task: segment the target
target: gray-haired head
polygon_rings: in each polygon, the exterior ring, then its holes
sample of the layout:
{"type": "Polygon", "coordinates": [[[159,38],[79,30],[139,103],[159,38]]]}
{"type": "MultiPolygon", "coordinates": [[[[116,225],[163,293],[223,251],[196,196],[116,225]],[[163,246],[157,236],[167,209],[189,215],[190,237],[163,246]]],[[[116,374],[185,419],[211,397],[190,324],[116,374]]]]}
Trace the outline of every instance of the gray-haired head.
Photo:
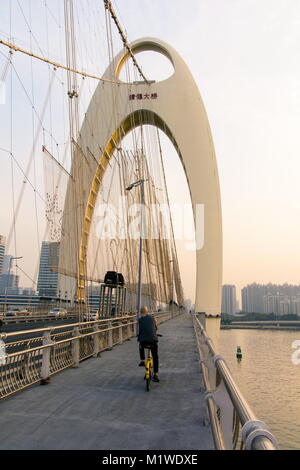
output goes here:
{"type": "Polygon", "coordinates": [[[142,306],[140,310],[140,312],[143,316],[144,315],[148,314],[148,308],[146,306],[142,306]]]}

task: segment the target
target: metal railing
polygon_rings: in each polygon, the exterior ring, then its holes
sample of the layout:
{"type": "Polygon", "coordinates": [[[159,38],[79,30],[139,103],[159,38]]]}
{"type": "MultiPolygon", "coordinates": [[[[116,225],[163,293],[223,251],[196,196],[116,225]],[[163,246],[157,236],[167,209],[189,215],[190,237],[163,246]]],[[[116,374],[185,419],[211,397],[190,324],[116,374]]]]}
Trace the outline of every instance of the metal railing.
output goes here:
{"type": "Polygon", "coordinates": [[[277,450],[278,446],[275,438],[264,422],[259,421],[246,401],[235,382],[224,358],[216,352],[214,345],[204,329],[197,315],[193,317],[198,349],[200,358],[200,364],[205,390],[205,398],[215,446],[217,450],[233,449],[260,450],[277,450]]]}
{"type": "Polygon", "coordinates": [[[55,321],[68,320],[79,318],[77,313],[68,313],[67,315],[62,316],[48,315],[50,314],[44,315],[33,314],[31,315],[7,316],[0,317],[0,321],[1,320],[3,325],[19,324],[23,323],[27,324],[28,323],[55,321]]]}
{"type": "MultiPolygon", "coordinates": [[[[87,358],[99,356],[101,352],[112,349],[116,345],[136,336],[136,315],[118,317],[60,326],[0,334],[0,340],[4,342],[6,347],[5,357],[0,358],[0,399],[8,396],[38,382],[45,385],[49,381],[51,376],[69,367],[78,367],[79,363],[87,358]],[[21,340],[17,339],[14,342],[14,337],[18,337],[25,336],[21,340]]],[[[154,315],[158,324],[168,320],[183,312],[161,312],[154,315]]]]}

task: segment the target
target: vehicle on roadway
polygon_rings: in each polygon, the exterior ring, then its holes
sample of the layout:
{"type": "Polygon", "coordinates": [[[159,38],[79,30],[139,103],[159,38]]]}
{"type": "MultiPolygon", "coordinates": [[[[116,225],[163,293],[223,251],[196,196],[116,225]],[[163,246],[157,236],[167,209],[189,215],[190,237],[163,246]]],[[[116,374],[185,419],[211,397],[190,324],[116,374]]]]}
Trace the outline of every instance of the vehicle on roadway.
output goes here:
{"type": "Polygon", "coordinates": [[[13,308],[9,310],[5,313],[6,318],[7,317],[11,317],[18,316],[19,314],[19,309],[17,308],[13,308]]]}
{"type": "Polygon", "coordinates": [[[48,314],[49,316],[62,317],[66,316],[68,312],[67,311],[66,309],[62,308],[53,308],[48,314]]]}
{"type": "Polygon", "coordinates": [[[31,315],[31,312],[26,309],[16,308],[12,308],[6,312],[5,316],[9,317],[18,316],[24,316],[31,315]]]}
{"type": "Polygon", "coordinates": [[[97,321],[99,318],[99,311],[97,310],[92,310],[89,312],[84,312],[82,317],[83,321],[97,321]]]}

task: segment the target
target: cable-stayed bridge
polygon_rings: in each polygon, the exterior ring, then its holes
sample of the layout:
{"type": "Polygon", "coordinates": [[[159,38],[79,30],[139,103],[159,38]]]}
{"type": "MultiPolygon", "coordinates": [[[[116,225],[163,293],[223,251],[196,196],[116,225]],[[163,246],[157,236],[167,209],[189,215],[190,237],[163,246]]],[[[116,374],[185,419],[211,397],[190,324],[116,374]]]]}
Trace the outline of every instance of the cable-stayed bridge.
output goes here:
{"type": "MultiPolygon", "coordinates": [[[[39,45],[36,52],[32,46],[36,41],[32,26],[32,11],[27,12],[20,6],[20,13],[28,28],[30,46],[28,50],[11,37],[0,40],[0,45],[8,51],[3,76],[16,74],[30,104],[31,120],[31,150],[27,168],[23,168],[17,157],[20,150],[12,125],[1,151],[10,157],[12,185],[12,223],[7,242],[15,247],[7,272],[10,277],[11,260],[16,260],[15,270],[36,283],[37,272],[29,275],[20,265],[18,225],[22,214],[22,202],[28,187],[32,190],[37,245],[43,240],[48,250],[46,269],[56,275],[56,292],[65,293],[65,307],[72,306],[75,312],[75,323],[14,332],[1,332],[0,394],[2,401],[0,447],[14,449],[127,449],[131,448],[148,449],[276,449],[276,441],[266,425],[257,419],[238,389],[224,359],[217,352],[221,299],[222,269],[222,238],[221,205],[217,164],[208,118],[197,86],[185,62],[173,47],[161,40],[147,37],[129,43],[110,1],[104,0],[109,64],[102,74],[88,72],[79,66],[74,1],[64,0],[65,62],[52,59],[39,45]],[[188,186],[195,228],[194,245],[196,264],[195,314],[187,313],[169,191],[162,140],[167,137],[181,163],[188,186]],[[162,326],[163,338],[160,342],[161,383],[154,385],[145,397],[143,375],[137,365],[136,323],[140,305],[146,305],[162,326]],[[154,52],[166,57],[173,69],[172,76],[161,81],[147,79],[135,58],[143,52],[154,52]],[[36,62],[47,68],[45,99],[41,109],[37,105],[34,69],[36,62]],[[32,90],[28,93],[14,61],[15,54],[30,62],[32,90]],[[122,39],[123,49],[115,56],[112,35],[113,22],[122,39]],[[40,190],[37,156],[39,146],[44,168],[44,196],[40,190]],[[92,292],[98,292],[98,318],[92,321],[91,302],[92,292]],[[109,285],[104,278],[108,272],[118,274],[122,282],[109,285]],[[57,109],[67,98],[67,113],[61,115],[57,109]],[[40,203],[44,211],[44,235],[41,234],[40,203]],[[21,173],[22,185],[14,173],[16,164],[21,173]],[[63,92],[62,99],[54,91],[56,85],[63,92]]],[[[14,116],[14,88],[11,80],[10,99],[10,118],[14,116]]],[[[56,18],[45,2],[47,17],[56,18]]],[[[40,281],[40,293],[45,288],[40,281]]]]}

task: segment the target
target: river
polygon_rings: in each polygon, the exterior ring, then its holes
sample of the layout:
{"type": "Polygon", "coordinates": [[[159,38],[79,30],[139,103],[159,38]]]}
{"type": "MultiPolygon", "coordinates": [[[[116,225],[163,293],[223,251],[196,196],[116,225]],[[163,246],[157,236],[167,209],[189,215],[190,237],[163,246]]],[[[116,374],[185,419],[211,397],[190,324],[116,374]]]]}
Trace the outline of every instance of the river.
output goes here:
{"type": "MultiPolygon", "coordinates": [[[[266,423],[277,438],[280,449],[300,449],[300,365],[293,364],[292,355],[297,350],[292,347],[293,342],[300,339],[300,331],[293,331],[247,330],[233,329],[231,330],[221,330],[219,347],[220,353],[224,356],[236,382],[258,418],[266,423]],[[241,361],[236,360],[236,347],[241,345],[243,357],[241,361]]],[[[297,349],[300,349],[300,342],[297,349]]]]}

